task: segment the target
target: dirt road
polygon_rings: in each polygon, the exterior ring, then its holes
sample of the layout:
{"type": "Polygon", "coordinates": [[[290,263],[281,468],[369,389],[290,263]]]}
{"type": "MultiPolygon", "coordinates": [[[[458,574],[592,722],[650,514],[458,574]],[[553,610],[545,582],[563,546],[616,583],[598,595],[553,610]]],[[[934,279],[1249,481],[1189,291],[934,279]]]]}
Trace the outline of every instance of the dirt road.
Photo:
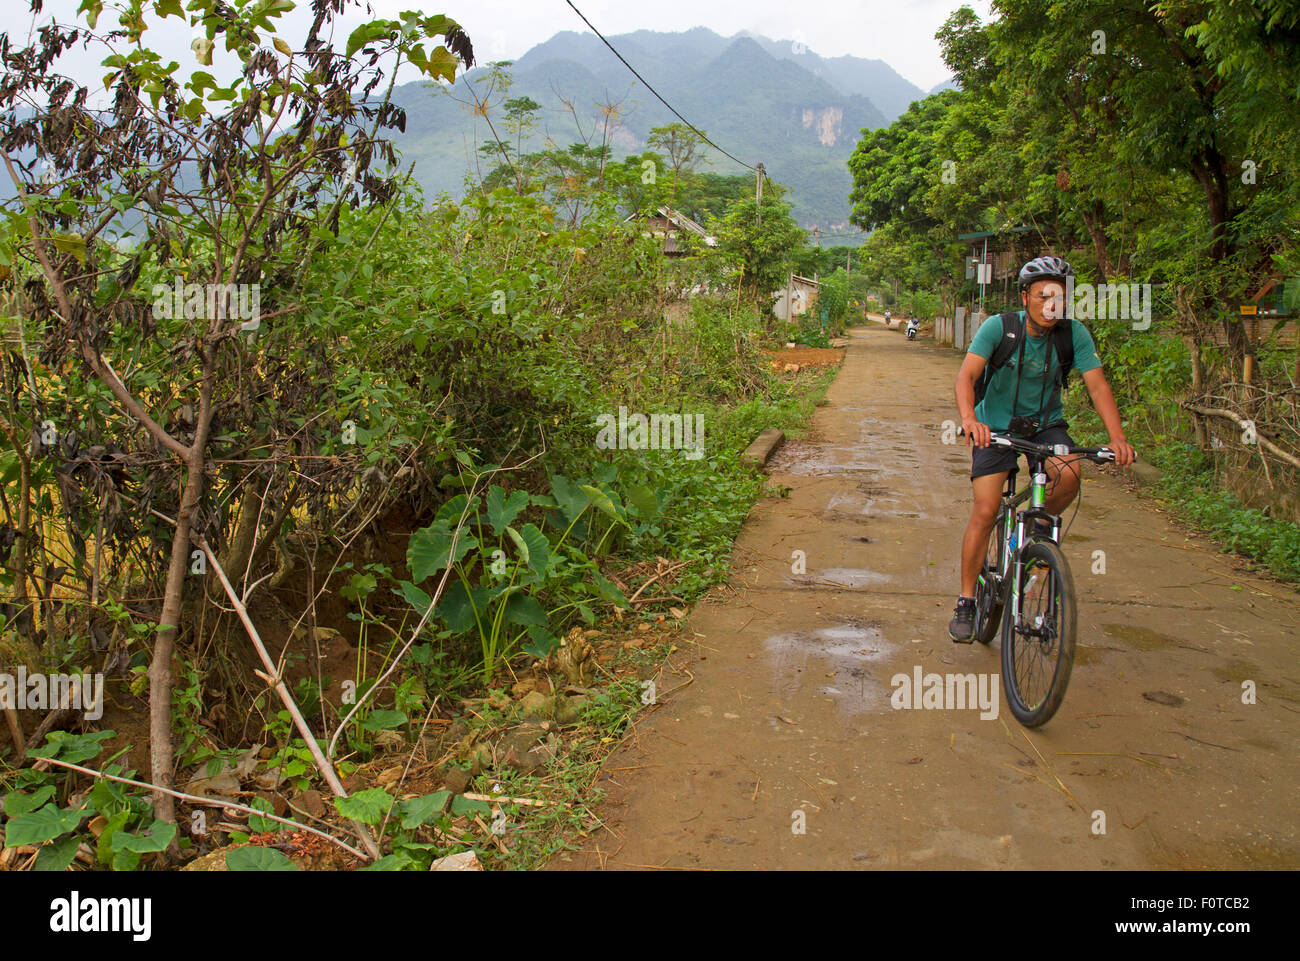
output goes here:
{"type": "Polygon", "coordinates": [[[552,868],[1294,868],[1300,865],[1296,792],[1300,782],[1300,669],[1296,662],[1300,594],[1239,572],[1238,565],[1094,467],[1085,481],[1082,508],[1064,543],[1079,593],[1080,647],[1068,694],[1058,716],[1037,732],[1021,729],[997,692],[998,711],[894,709],[891,678],[921,672],[1000,674],[998,646],[956,646],[945,635],[958,581],[958,542],[969,508],[968,451],[941,443],[940,422],[952,417],[951,384],[961,357],[951,350],[906,341],[897,330],[855,329],[845,362],[805,441],[789,442],[772,458],[771,473],[791,494],[759,503],[736,542],[730,587],[694,609],[687,625],[697,644],[677,652],[657,682],[658,704],[605,765],[603,822],[582,852],[554,859],[552,868]],[[1255,704],[1243,703],[1243,682],[1254,681],[1255,704]]]}

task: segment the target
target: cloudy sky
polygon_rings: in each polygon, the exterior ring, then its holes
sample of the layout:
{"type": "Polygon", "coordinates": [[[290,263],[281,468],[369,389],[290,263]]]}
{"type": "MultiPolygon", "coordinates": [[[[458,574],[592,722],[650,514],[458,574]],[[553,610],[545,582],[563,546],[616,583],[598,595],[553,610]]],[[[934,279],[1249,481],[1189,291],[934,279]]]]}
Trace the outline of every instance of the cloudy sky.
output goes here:
{"type": "MultiPolygon", "coordinates": [[[[948,77],[934,34],[952,11],[963,4],[958,0],[804,0],[796,4],[778,0],[572,0],[577,7],[606,36],[642,29],[674,32],[702,25],[726,37],[746,29],[773,39],[799,41],[824,57],[846,55],[885,60],[901,75],[926,91],[948,77]]],[[[564,30],[587,31],[584,23],[564,0],[370,0],[376,16],[394,16],[403,9],[422,9],[427,13],[445,13],[461,23],[471,37],[479,60],[517,59],[531,47],[564,30]]],[[[9,32],[12,42],[23,45],[33,24],[26,0],[0,0],[0,32],[9,32]]],[[[185,51],[189,41],[189,30],[173,18],[148,35],[157,49],[185,51]]],[[[59,68],[85,83],[99,74],[98,63],[107,53],[101,49],[93,53],[80,53],[59,68]]],[[[53,15],[65,24],[74,22],[79,0],[45,0],[42,21],[53,15]]],[[[287,36],[300,35],[308,1],[299,0],[299,9],[285,18],[287,36]]],[[[342,21],[342,33],[370,17],[354,12],[342,21]]],[[[105,0],[105,12],[99,24],[101,32],[117,20],[109,11],[114,0],[105,0]]],[[[982,19],[989,15],[989,0],[969,0],[982,19]]]]}

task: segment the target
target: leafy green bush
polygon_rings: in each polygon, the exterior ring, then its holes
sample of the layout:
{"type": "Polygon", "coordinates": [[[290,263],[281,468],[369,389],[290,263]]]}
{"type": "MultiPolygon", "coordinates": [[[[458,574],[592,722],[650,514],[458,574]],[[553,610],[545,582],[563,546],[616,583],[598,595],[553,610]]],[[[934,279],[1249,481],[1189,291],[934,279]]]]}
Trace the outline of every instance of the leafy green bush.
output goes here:
{"type": "Polygon", "coordinates": [[[629,528],[629,514],[614,490],[576,482],[557,474],[551,478],[552,496],[539,496],[491,485],[485,499],[460,493],[442,506],[432,524],[412,534],[407,553],[413,580],[400,583],[402,595],[422,617],[433,603],[430,595],[417,586],[452,566],[457,576],[449,582],[435,612],[451,635],[474,633],[480,642],[484,681],[491,682],[500,659],[508,657],[526,636],[531,642],[522,649],[541,658],[560,644],[555,632],[569,616],[563,612],[574,610],[590,625],[596,623],[595,606],[611,603],[626,608],[628,600],[601,572],[595,560],[618,527],[629,528]],[[517,521],[530,506],[536,509],[541,525],[517,521]]]}
{"type": "MultiPolygon", "coordinates": [[[[10,790],[4,797],[5,847],[12,848],[31,844],[38,847],[35,865],[37,870],[61,871],[70,866],[82,841],[89,841],[95,849],[97,860],[115,871],[134,870],[145,855],[163,851],[177,836],[176,824],[154,820],[148,795],[141,789],[106,780],[96,780],[88,793],[75,799],[69,797],[65,779],[58,769],[41,771],[29,768],[9,773],[10,790]],[[83,822],[98,815],[105,819],[96,838],[83,835],[83,822]]],[[[104,751],[103,741],[116,736],[112,729],[85,734],[49,733],[46,745],[32,751],[32,757],[54,759],[78,765],[93,761],[104,751]]],[[[105,774],[131,779],[136,774],[114,761],[127,749],[123,749],[100,766],[105,774]]]]}
{"type": "Polygon", "coordinates": [[[1157,493],[1195,526],[1205,531],[1230,550],[1258,561],[1279,577],[1300,583],[1300,527],[1289,521],[1270,516],[1261,510],[1245,507],[1232,493],[1219,488],[1210,459],[1191,445],[1169,443],[1155,455],[1163,472],[1157,493]]]}

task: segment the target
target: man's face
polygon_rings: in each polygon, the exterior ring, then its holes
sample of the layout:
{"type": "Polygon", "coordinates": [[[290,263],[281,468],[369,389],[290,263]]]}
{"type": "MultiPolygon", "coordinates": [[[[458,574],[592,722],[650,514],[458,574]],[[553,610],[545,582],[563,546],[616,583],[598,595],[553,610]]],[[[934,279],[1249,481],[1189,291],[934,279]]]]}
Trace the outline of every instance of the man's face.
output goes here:
{"type": "Polygon", "coordinates": [[[1037,326],[1050,328],[1065,315],[1065,289],[1061,282],[1054,280],[1034,281],[1027,291],[1022,291],[1022,301],[1030,318],[1037,326]]]}

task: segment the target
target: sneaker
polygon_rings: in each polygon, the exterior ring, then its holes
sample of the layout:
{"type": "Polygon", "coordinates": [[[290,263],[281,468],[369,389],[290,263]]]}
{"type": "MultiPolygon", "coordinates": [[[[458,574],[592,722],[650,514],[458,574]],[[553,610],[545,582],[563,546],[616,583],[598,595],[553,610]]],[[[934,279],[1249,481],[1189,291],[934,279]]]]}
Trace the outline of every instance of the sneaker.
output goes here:
{"type": "Polygon", "coordinates": [[[973,639],[975,608],[974,598],[964,597],[959,597],[954,613],[949,625],[949,636],[955,643],[971,643],[973,639]]]}

